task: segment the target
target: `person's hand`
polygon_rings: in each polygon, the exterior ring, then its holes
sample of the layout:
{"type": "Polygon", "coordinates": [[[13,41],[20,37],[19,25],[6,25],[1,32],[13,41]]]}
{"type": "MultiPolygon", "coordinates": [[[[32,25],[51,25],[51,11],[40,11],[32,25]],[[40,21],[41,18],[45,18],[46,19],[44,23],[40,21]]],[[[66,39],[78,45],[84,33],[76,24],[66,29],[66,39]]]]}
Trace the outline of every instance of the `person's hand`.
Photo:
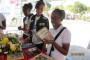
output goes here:
{"type": "Polygon", "coordinates": [[[29,36],[27,42],[31,41],[30,40],[30,37],[29,36]]]}
{"type": "Polygon", "coordinates": [[[4,27],[2,26],[0,26],[0,29],[4,29],[4,27]]]}
{"type": "Polygon", "coordinates": [[[54,42],[54,40],[49,40],[45,38],[44,37],[44,42],[47,44],[53,44],[54,42]]]}
{"type": "Polygon", "coordinates": [[[22,30],[21,25],[20,27],[19,25],[18,30],[22,30]]]}

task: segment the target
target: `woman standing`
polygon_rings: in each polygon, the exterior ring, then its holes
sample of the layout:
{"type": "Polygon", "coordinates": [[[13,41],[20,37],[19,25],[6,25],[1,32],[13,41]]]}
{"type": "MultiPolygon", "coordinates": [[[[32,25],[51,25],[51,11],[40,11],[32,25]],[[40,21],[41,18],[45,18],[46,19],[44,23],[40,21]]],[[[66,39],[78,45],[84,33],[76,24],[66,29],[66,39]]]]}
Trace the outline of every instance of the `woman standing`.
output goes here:
{"type": "MultiPolygon", "coordinates": [[[[32,4],[30,3],[26,4],[23,6],[23,12],[25,16],[23,19],[24,28],[21,28],[21,26],[18,27],[19,30],[23,30],[24,31],[23,38],[27,40],[28,40],[29,35],[29,31],[30,21],[31,23],[30,19],[33,15],[31,12],[32,8],[32,4]]],[[[30,41],[25,41],[28,42],[30,41]]]]}
{"type": "Polygon", "coordinates": [[[54,38],[53,40],[49,40],[45,38],[44,42],[47,44],[48,44],[47,53],[48,55],[52,57],[56,60],[65,60],[65,55],[67,55],[69,48],[71,39],[71,35],[70,31],[61,24],[61,23],[65,17],[65,11],[64,10],[56,9],[52,12],[51,17],[51,22],[53,26],[53,30],[52,28],[50,31],[54,38]]]}
{"type": "Polygon", "coordinates": [[[30,40],[32,40],[32,41],[36,46],[38,48],[42,50],[43,46],[43,42],[42,42],[38,39],[37,38],[32,32],[32,29],[35,33],[44,27],[47,27],[45,28],[49,29],[49,23],[48,18],[43,15],[43,13],[45,6],[44,2],[40,1],[37,1],[36,6],[35,4],[36,14],[31,18],[30,31],[30,40]]]}

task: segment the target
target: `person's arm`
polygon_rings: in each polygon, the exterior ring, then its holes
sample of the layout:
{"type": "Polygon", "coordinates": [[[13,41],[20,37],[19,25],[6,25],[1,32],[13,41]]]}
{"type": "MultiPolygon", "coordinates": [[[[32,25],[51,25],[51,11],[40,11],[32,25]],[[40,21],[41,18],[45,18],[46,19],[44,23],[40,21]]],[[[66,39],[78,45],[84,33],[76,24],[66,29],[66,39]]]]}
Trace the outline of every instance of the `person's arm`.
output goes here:
{"type": "Polygon", "coordinates": [[[53,40],[49,40],[45,39],[45,43],[50,44],[52,44],[58,51],[64,55],[67,55],[69,48],[70,44],[63,44],[63,47],[61,47],[53,40]]]}
{"type": "Polygon", "coordinates": [[[18,30],[20,30],[24,31],[25,29],[20,26],[19,25],[18,30]]]}
{"type": "Polygon", "coordinates": [[[45,21],[45,28],[46,26],[49,30],[49,20],[47,18],[45,21]]]}
{"type": "Polygon", "coordinates": [[[0,26],[0,30],[1,29],[5,30],[6,28],[6,20],[4,20],[3,22],[2,20],[2,25],[4,26],[0,26]]]}
{"type": "Polygon", "coordinates": [[[24,27],[23,29],[20,25],[18,28],[19,30],[23,30],[24,32],[24,27]]]}
{"type": "Polygon", "coordinates": [[[63,38],[62,44],[63,44],[61,48],[54,40],[47,40],[45,37],[45,41],[44,39],[45,43],[50,44],[52,44],[58,51],[64,55],[67,55],[69,48],[70,44],[71,36],[70,32],[66,32],[68,33],[64,33],[63,38]]]}
{"type": "Polygon", "coordinates": [[[23,21],[23,27],[24,25],[23,29],[20,25],[18,28],[18,30],[26,31],[25,30],[25,26],[26,28],[25,23],[26,18],[24,16],[23,21]]]}
{"type": "Polygon", "coordinates": [[[43,51],[46,52],[47,52],[46,43],[43,43],[43,51]]]}
{"type": "Polygon", "coordinates": [[[55,48],[61,53],[64,55],[67,55],[69,48],[70,44],[63,44],[63,47],[61,47],[55,42],[52,43],[55,48]]]}

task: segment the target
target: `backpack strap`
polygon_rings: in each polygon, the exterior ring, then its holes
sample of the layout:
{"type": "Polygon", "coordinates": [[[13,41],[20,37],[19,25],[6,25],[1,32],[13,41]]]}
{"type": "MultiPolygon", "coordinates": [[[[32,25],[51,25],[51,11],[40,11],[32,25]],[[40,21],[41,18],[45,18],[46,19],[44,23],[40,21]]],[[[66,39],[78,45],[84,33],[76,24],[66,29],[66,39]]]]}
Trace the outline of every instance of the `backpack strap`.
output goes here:
{"type": "MultiPolygon", "coordinates": [[[[57,39],[66,27],[63,27],[57,35],[55,36],[54,41],[58,40],[57,39]]],[[[51,52],[54,51],[54,48],[52,44],[50,51],[49,56],[51,56],[51,52]]]]}

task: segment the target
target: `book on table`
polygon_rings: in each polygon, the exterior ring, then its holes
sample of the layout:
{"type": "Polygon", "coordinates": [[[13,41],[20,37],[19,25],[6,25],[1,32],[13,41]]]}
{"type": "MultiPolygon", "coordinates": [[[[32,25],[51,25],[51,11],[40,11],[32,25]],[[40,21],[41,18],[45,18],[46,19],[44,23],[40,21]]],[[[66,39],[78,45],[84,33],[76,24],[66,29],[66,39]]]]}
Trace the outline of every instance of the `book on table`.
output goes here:
{"type": "Polygon", "coordinates": [[[22,48],[31,48],[35,46],[33,43],[23,43],[22,46],[22,48]]]}
{"type": "Polygon", "coordinates": [[[49,57],[49,56],[42,53],[41,53],[37,55],[31,59],[29,60],[55,60],[51,57],[49,57]]]}
{"type": "Polygon", "coordinates": [[[13,54],[7,55],[7,60],[15,60],[24,59],[24,57],[23,53],[17,53],[13,54]]]}
{"type": "Polygon", "coordinates": [[[34,56],[40,53],[40,51],[35,47],[31,48],[28,49],[24,50],[23,49],[23,53],[28,57],[34,56]]]}

